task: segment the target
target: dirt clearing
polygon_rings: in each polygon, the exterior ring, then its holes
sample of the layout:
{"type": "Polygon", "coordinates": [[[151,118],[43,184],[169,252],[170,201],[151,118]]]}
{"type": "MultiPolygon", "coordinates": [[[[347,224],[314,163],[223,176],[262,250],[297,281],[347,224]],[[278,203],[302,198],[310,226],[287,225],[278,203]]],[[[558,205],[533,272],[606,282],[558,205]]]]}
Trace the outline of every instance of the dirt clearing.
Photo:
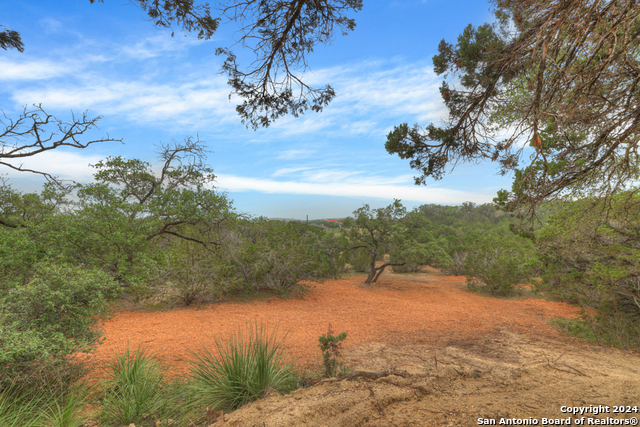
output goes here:
{"type": "MultiPolygon", "coordinates": [[[[126,346],[134,348],[140,345],[155,352],[178,375],[186,369],[189,351],[210,342],[212,335],[225,336],[255,321],[287,331],[288,354],[303,367],[314,370],[320,364],[318,338],[331,324],[335,334],[347,332],[343,355],[352,371],[386,372],[391,374],[375,379],[359,376],[344,381],[325,381],[285,396],[271,395],[225,416],[225,425],[250,426],[434,426],[478,425],[477,419],[523,418],[534,417],[542,426],[542,418],[566,419],[572,416],[559,411],[562,406],[617,405],[640,405],[640,375],[637,355],[587,344],[560,335],[547,321],[555,317],[576,317],[576,308],[568,304],[535,299],[497,299],[484,297],[465,291],[464,277],[445,277],[433,270],[413,275],[385,274],[373,288],[364,288],[360,276],[319,283],[301,299],[271,299],[246,303],[223,302],[200,307],[159,312],[122,311],[103,325],[106,339],[94,356],[101,359],[126,346]]],[[[619,419],[639,414],[598,414],[619,419]]]]}

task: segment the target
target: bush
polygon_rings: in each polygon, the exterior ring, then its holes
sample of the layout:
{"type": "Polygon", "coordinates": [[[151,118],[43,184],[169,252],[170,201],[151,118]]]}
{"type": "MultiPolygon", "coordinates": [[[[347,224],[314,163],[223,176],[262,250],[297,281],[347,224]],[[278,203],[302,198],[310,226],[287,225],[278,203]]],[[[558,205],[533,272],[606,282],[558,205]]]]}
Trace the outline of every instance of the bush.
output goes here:
{"type": "Polygon", "coordinates": [[[587,198],[557,204],[547,225],[538,234],[537,244],[544,264],[543,287],[552,291],[565,300],[584,306],[583,318],[593,329],[595,336],[611,345],[622,348],[640,348],[640,248],[638,244],[637,233],[640,217],[640,197],[635,191],[618,194],[608,199],[587,198]]]}
{"type": "Polygon", "coordinates": [[[344,376],[348,370],[344,362],[339,362],[342,341],[344,341],[347,337],[347,333],[343,332],[336,336],[332,336],[333,332],[330,324],[327,334],[323,334],[319,339],[319,347],[323,355],[323,359],[324,371],[323,376],[327,377],[344,376]]]}
{"type": "Polygon", "coordinates": [[[197,242],[174,238],[165,250],[167,261],[165,279],[169,281],[180,302],[187,306],[195,303],[199,304],[205,301],[219,300],[228,288],[226,275],[228,274],[229,266],[222,262],[220,258],[216,256],[212,250],[197,242]]]}
{"type": "Polygon", "coordinates": [[[390,254],[390,262],[397,263],[406,262],[402,265],[393,267],[394,272],[400,273],[413,272],[418,272],[423,266],[428,265],[439,268],[451,264],[450,258],[442,248],[434,241],[426,243],[418,243],[414,241],[404,241],[394,248],[390,254]]]}
{"type": "Polygon", "coordinates": [[[283,393],[293,390],[296,386],[298,376],[293,367],[284,361],[284,341],[286,335],[278,339],[276,328],[269,334],[263,326],[254,325],[244,334],[240,331],[225,341],[215,338],[213,342],[214,352],[205,346],[193,354],[194,358],[191,363],[190,399],[193,408],[204,414],[206,408],[212,411],[227,411],[236,409],[245,404],[260,398],[270,389],[283,393]]]}
{"type": "Polygon", "coordinates": [[[44,249],[33,240],[26,229],[13,229],[6,227],[0,227],[0,291],[7,291],[12,288],[27,283],[32,275],[33,266],[45,256],[44,249]]]}
{"type": "Polygon", "coordinates": [[[538,263],[533,245],[531,241],[518,237],[489,235],[481,237],[470,249],[465,264],[465,273],[467,277],[467,285],[470,290],[477,291],[486,291],[492,295],[506,296],[514,293],[514,286],[530,276],[537,263],[538,263]]]}
{"type": "Polygon", "coordinates": [[[224,248],[224,255],[232,266],[232,270],[229,274],[238,278],[240,290],[255,290],[266,289],[284,293],[294,293],[304,289],[300,282],[304,280],[316,281],[335,276],[342,270],[339,239],[331,235],[319,237],[319,233],[312,228],[299,223],[270,220],[261,218],[251,221],[240,221],[228,239],[228,246],[224,248]]]}
{"type": "Polygon", "coordinates": [[[42,335],[61,336],[69,340],[70,351],[85,350],[96,342],[100,332],[91,327],[98,321],[94,316],[106,313],[109,300],[117,295],[118,285],[105,273],[98,270],[91,270],[64,264],[60,265],[48,262],[39,264],[36,268],[33,279],[25,285],[12,289],[6,297],[4,303],[9,323],[14,323],[19,330],[38,330],[42,335]]]}
{"type": "Polygon", "coordinates": [[[360,248],[355,250],[350,251],[349,263],[354,271],[359,272],[370,273],[371,267],[370,268],[371,257],[370,253],[366,249],[360,248]]]}
{"type": "Polygon", "coordinates": [[[93,327],[98,319],[94,316],[106,313],[108,300],[116,294],[117,286],[106,273],[65,265],[58,265],[51,263],[40,263],[35,269],[33,279],[25,285],[11,289],[4,299],[0,301],[0,314],[2,318],[0,325],[0,334],[3,338],[0,342],[0,382],[5,382],[9,378],[17,377],[22,381],[38,380],[59,382],[61,376],[67,376],[71,382],[82,368],[67,359],[67,356],[76,351],[88,351],[98,340],[100,332],[93,327]]]}

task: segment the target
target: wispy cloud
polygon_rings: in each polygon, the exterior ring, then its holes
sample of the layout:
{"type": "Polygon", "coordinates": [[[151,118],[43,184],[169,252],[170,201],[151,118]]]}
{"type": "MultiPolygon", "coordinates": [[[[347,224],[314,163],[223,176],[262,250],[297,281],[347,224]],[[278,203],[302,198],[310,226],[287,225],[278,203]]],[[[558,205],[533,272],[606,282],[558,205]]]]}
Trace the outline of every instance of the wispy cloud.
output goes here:
{"type": "Polygon", "coordinates": [[[280,176],[289,175],[297,172],[304,171],[310,169],[309,167],[296,167],[292,168],[288,167],[289,168],[281,168],[275,171],[272,175],[272,177],[276,177],[280,176]]]}
{"type": "Polygon", "coordinates": [[[289,160],[301,159],[308,158],[314,155],[315,150],[309,149],[288,149],[290,150],[281,151],[277,156],[278,159],[289,160]]]}
{"type": "MultiPolygon", "coordinates": [[[[73,181],[86,183],[91,181],[95,170],[88,165],[97,163],[103,157],[96,155],[88,155],[80,152],[62,151],[47,151],[31,157],[26,157],[20,161],[14,160],[4,160],[15,166],[23,166],[23,168],[39,171],[44,171],[63,180],[73,181]]],[[[30,177],[30,174],[26,172],[18,172],[5,167],[0,172],[7,175],[10,179],[21,179],[30,177]]]]}
{"type": "Polygon", "coordinates": [[[13,61],[0,58],[0,81],[29,81],[47,79],[66,75],[73,71],[73,66],[70,64],[60,63],[48,60],[39,60],[13,61]]]}
{"type": "Polygon", "coordinates": [[[121,48],[121,53],[133,60],[142,61],[152,58],[166,55],[169,53],[184,52],[190,47],[206,43],[207,41],[195,38],[173,37],[168,37],[164,34],[145,38],[130,46],[125,46],[121,48]]]}
{"type": "Polygon", "coordinates": [[[402,185],[376,184],[364,184],[360,182],[353,183],[348,181],[336,182],[316,182],[318,183],[255,178],[226,174],[221,174],[217,176],[218,188],[230,192],[253,191],[272,194],[289,194],[376,198],[381,199],[389,199],[398,198],[404,200],[423,203],[457,204],[467,201],[482,203],[492,200],[493,194],[485,194],[456,190],[402,185]]]}
{"type": "MultiPolygon", "coordinates": [[[[19,105],[42,103],[51,108],[74,109],[78,110],[91,109],[105,115],[119,115],[137,124],[161,124],[167,127],[178,125],[206,130],[219,129],[221,124],[231,124],[236,128],[239,122],[235,107],[238,99],[229,99],[230,88],[225,78],[217,73],[218,64],[203,60],[185,65],[184,72],[176,74],[176,68],[138,69],[147,66],[144,59],[159,58],[185,51],[202,42],[191,38],[186,42],[163,36],[149,37],[129,47],[115,46],[94,50],[95,54],[67,61],[59,61],[60,54],[52,53],[50,57],[0,60],[0,81],[12,81],[12,87],[7,89],[10,98],[19,105]],[[34,80],[42,80],[41,84],[34,84],[34,80]]],[[[323,69],[304,77],[309,84],[319,86],[330,82],[335,89],[338,97],[320,114],[310,112],[297,118],[287,117],[279,120],[270,128],[270,132],[284,137],[300,135],[355,136],[381,135],[391,127],[390,121],[422,122],[437,119],[445,114],[438,90],[440,80],[427,65],[395,61],[372,61],[323,69]]]]}

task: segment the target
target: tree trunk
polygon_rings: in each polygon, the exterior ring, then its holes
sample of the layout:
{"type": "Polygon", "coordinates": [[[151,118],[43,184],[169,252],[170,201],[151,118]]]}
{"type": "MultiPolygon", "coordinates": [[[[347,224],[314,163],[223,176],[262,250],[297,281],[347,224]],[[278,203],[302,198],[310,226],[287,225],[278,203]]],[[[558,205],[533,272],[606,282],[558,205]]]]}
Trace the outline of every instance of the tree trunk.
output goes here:
{"type": "Polygon", "coordinates": [[[383,272],[387,266],[399,266],[407,264],[405,263],[407,262],[399,263],[389,263],[391,262],[383,264],[379,267],[374,267],[372,268],[370,273],[365,282],[365,284],[375,283],[383,272]]]}

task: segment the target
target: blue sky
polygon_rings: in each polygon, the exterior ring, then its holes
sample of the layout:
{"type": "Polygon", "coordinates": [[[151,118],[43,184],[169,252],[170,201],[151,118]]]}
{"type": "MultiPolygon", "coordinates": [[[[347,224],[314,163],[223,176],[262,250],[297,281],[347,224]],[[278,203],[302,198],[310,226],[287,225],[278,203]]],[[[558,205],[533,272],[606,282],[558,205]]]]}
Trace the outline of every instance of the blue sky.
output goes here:
{"type": "MultiPolygon", "coordinates": [[[[305,82],[320,87],[330,83],[338,95],[323,112],[281,119],[267,129],[251,130],[244,127],[234,109],[238,99],[229,99],[230,90],[219,70],[221,59],[214,54],[216,47],[233,45],[237,25],[224,22],[211,40],[201,41],[193,34],[155,28],[135,6],[113,0],[91,5],[88,0],[38,0],[5,4],[0,24],[21,33],[26,51],[0,51],[0,107],[8,117],[15,117],[24,107],[35,103],[62,118],[88,110],[91,116],[101,115],[97,136],[108,134],[125,142],[94,145],[84,150],[55,151],[25,160],[25,167],[40,168],[63,178],[84,182],[91,180],[92,169],[88,165],[110,155],[138,158],[155,163],[155,145],[197,135],[211,150],[208,161],[217,176],[217,189],[227,192],[239,211],[255,215],[291,218],[321,218],[346,216],[366,203],[374,207],[386,206],[398,197],[408,209],[426,203],[452,204],[490,202],[498,189],[510,187],[511,178],[498,176],[495,164],[460,165],[441,181],[432,181],[426,186],[415,186],[409,162],[390,155],[383,149],[387,134],[396,124],[440,122],[447,115],[438,91],[442,79],[433,73],[431,60],[441,39],[454,42],[466,24],[478,25],[492,20],[489,4],[483,1],[406,0],[402,1],[365,0],[362,12],[352,14],[358,27],[346,36],[337,35],[332,44],[318,47],[309,57],[310,70],[305,73],[305,82]]],[[[2,170],[14,188],[24,191],[36,191],[43,182],[36,177],[2,170]]],[[[245,51],[239,57],[246,63],[252,53],[245,51]]]]}

